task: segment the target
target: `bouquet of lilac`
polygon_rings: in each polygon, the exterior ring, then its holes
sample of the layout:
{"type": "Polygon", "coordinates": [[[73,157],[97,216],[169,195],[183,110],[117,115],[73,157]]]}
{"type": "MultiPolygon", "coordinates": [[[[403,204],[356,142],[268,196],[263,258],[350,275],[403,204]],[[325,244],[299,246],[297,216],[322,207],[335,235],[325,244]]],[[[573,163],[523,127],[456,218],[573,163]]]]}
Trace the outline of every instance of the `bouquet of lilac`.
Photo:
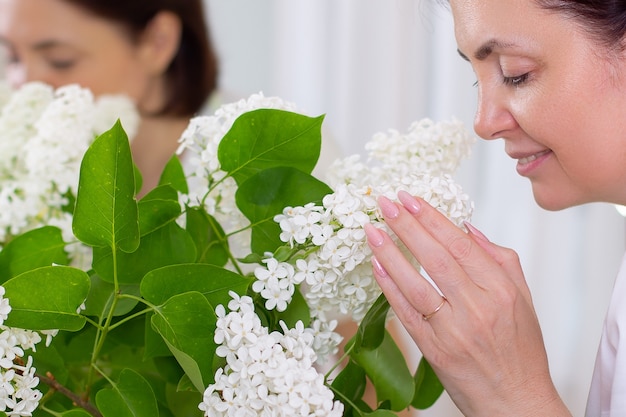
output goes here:
{"type": "MultiPolygon", "coordinates": [[[[38,82],[31,82],[16,91],[0,95],[0,179],[2,183],[0,194],[0,248],[14,236],[44,225],[54,225],[61,229],[66,240],[74,240],[71,228],[72,211],[69,205],[77,193],[79,167],[83,154],[98,135],[109,129],[118,118],[122,117],[125,128],[132,138],[140,120],[131,101],[124,96],[103,96],[95,99],[90,91],[75,85],[69,85],[55,90],[49,86],[38,82]]],[[[80,253],[82,249],[78,244],[69,247],[77,263],[81,258],[80,253]]]]}
{"type": "MultiPolygon", "coordinates": [[[[2,367],[6,375],[14,366],[32,390],[27,411],[15,411],[19,400],[8,395],[3,415],[113,416],[392,416],[406,407],[429,408],[443,389],[426,361],[411,371],[385,327],[390,309],[372,275],[369,251],[362,228],[366,222],[384,228],[375,200],[381,194],[394,199],[400,189],[423,197],[460,226],[471,216],[472,203],[452,178],[461,160],[468,156],[474,139],[457,121],[438,123],[422,119],[403,133],[393,131],[377,134],[366,146],[368,160],[352,157],[335,162],[325,182],[311,175],[320,154],[322,117],[309,117],[284,100],[256,94],[245,100],[224,105],[214,115],[194,117],[180,139],[179,155],[169,160],[158,186],[136,201],[137,172],[134,168],[127,133],[118,122],[88,145],[76,173],[77,184],[54,185],[50,201],[62,201],[60,209],[70,214],[71,236],[48,216],[38,227],[10,230],[0,253],[0,279],[7,305],[4,327],[25,329],[48,340],[25,359],[22,347],[2,367]],[[337,352],[342,336],[335,332],[338,320],[355,320],[360,327],[343,352],[337,352]],[[91,254],[89,265],[76,265],[70,245],[76,241],[91,254]],[[376,388],[376,403],[369,404],[362,400],[367,380],[376,388]],[[337,361],[325,374],[320,365],[330,359],[337,361]]],[[[64,126],[53,119],[45,130],[50,135],[64,126]]],[[[54,151],[63,153],[60,141],[54,151]]]]}

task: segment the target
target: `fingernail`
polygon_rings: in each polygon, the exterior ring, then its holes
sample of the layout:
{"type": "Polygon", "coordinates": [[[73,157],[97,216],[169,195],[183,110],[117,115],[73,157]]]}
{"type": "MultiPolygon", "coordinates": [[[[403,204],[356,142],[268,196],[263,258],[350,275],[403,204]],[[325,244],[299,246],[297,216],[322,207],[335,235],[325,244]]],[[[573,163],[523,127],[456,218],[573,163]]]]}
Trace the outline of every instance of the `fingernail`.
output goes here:
{"type": "Polygon", "coordinates": [[[471,224],[465,220],[464,224],[470,233],[479,238],[487,242],[489,242],[489,240],[484,234],[471,224]]]}
{"type": "Polygon", "coordinates": [[[395,203],[383,196],[378,198],[378,203],[380,207],[384,217],[387,219],[393,219],[397,218],[399,214],[399,210],[395,203]]]}
{"type": "Polygon", "coordinates": [[[365,232],[367,237],[367,240],[369,244],[375,247],[380,247],[384,241],[384,237],[381,231],[377,228],[371,224],[367,223],[364,227],[365,232]]]}
{"type": "Polygon", "coordinates": [[[404,206],[411,214],[415,214],[419,212],[421,207],[419,201],[409,193],[405,191],[398,191],[398,197],[404,206]]]}
{"type": "Polygon", "coordinates": [[[372,264],[376,274],[380,276],[388,276],[387,272],[382,265],[374,255],[371,259],[372,264]]]}

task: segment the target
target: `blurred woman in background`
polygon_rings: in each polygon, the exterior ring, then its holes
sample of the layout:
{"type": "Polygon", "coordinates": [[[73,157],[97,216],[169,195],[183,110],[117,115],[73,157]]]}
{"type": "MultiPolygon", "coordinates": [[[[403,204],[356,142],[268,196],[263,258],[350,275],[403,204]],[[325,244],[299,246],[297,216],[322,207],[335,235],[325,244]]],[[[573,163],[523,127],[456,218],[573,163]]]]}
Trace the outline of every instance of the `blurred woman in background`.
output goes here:
{"type": "Polygon", "coordinates": [[[142,195],[156,185],[163,168],[178,147],[178,139],[193,115],[201,112],[217,85],[218,63],[206,25],[202,0],[45,0],[0,0],[0,43],[4,56],[6,77],[13,88],[30,81],[41,81],[54,87],[75,83],[89,89],[97,96],[101,94],[125,94],[133,100],[141,116],[141,123],[131,146],[134,160],[143,177],[142,195]]]}

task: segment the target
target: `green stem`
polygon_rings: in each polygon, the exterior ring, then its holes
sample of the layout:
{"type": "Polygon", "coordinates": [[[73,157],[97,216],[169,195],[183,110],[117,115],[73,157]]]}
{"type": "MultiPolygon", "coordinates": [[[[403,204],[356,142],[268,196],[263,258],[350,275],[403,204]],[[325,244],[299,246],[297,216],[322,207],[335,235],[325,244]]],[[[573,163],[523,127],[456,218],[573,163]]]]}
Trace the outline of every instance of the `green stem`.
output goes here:
{"type": "Polygon", "coordinates": [[[357,406],[357,405],[348,398],[346,396],[331,385],[327,384],[327,387],[334,392],[337,396],[341,397],[342,401],[346,404],[350,405],[354,411],[355,409],[359,415],[360,416],[364,416],[364,413],[357,406]]]}
{"type": "Polygon", "coordinates": [[[96,362],[103,347],[111,325],[116,307],[119,300],[119,295],[120,289],[118,280],[117,261],[117,252],[115,243],[112,244],[112,256],[114,287],[113,298],[106,318],[103,326],[97,329],[96,336],[94,342],[94,347],[91,359],[89,374],[88,372],[87,385],[85,391],[88,396],[89,391],[94,379],[94,370],[96,367],[96,362]]]}
{"type": "Polygon", "coordinates": [[[108,381],[110,385],[115,386],[115,382],[103,371],[95,364],[93,366],[94,369],[108,381]]]}
{"type": "Polygon", "coordinates": [[[347,358],[348,358],[353,349],[354,345],[354,343],[352,343],[345,351],[343,355],[339,358],[326,374],[325,373],[324,379],[327,380],[337,367],[340,366],[343,361],[347,358]]]}
{"type": "MultiPolygon", "coordinates": [[[[145,309],[129,316],[117,322],[109,327],[109,331],[111,331],[129,321],[130,321],[135,318],[154,310],[154,308],[153,307],[149,307],[145,309]]],[[[121,299],[124,296],[120,296],[121,299]]]]}
{"type": "Polygon", "coordinates": [[[212,216],[210,219],[211,228],[212,228],[215,235],[219,237],[219,241],[221,246],[226,249],[229,258],[233,266],[240,275],[244,275],[236,259],[230,250],[228,243],[228,236],[225,236],[223,239],[220,235],[217,223],[212,216]]]}
{"type": "Polygon", "coordinates": [[[82,316],[86,319],[86,322],[90,324],[96,328],[96,329],[100,329],[101,327],[100,323],[97,322],[85,315],[82,316]]]}

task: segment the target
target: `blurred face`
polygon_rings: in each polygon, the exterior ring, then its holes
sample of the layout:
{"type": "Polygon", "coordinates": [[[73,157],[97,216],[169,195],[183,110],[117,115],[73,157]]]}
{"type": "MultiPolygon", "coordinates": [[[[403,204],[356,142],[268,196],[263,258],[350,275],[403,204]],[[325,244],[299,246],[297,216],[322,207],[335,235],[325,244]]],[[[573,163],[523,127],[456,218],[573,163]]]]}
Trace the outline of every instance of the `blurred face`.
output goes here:
{"type": "Polygon", "coordinates": [[[543,10],[530,0],[450,0],[459,52],[470,62],[476,75],[479,103],[475,119],[475,131],[485,139],[504,138],[507,155],[517,160],[517,172],[531,181],[535,198],[539,205],[551,211],[592,201],[603,201],[621,204],[626,203],[626,58],[599,45],[570,20],[556,12],[543,10]]]}
{"type": "Polygon", "coordinates": [[[7,61],[6,75],[12,85],[17,86],[28,81],[39,80],[56,87],[72,83],[77,83],[92,90],[97,95],[104,93],[123,93],[129,96],[144,110],[151,101],[150,88],[156,79],[142,53],[141,45],[132,41],[129,35],[120,26],[92,15],[62,0],[0,0],[0,46],[7,61]]]}

